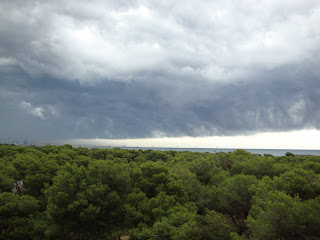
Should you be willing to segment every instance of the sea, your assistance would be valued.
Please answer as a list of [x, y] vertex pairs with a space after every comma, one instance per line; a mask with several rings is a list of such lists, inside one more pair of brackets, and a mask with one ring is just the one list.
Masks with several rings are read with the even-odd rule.
[[[253, 154], [261, 154], [259, 155], [269, 154], [275, 156], [284, 156], [288, 152], [292, 153], [295, 155], [307, 155], [320, 156], [320, 150], [309, 150], [289, 149], [242, 149], [249, 152]], [[144, 150], [148, 150], [169, 151], [173, 150], [174, 151], [182, 151], [199, 152], [203, 153], [207, 152], [211, 153], [226, 152], [224, 153], [236, 151], [238, 149], [228, 148], [172, 148], [150, 147], [119, 147], [119, 148], [123, 149], [140, 150], [138, 149]], [[98, 146], [87, 146], [85, 147], [92, 148], [107, 148], [111, 149], [116, 147]]]

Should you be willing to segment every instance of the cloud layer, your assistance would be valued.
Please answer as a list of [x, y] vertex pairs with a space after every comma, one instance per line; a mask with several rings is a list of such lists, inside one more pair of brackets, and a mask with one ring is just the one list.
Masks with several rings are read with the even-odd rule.
[[312, 59], [319, 53], [320, 31], [318, 25], [320, 21], [320, 5], [318, 1], [251, 1], [214, 1], [210, 4], [200, 1], [151, 3], [147, 1], [117, 1], [106, 3], [102, 1], [71, 1], [66, 2], [28, 1], [4, 1], [1, 5], [1, 46], [2, 56], [12, 58], [29, 73], [35, 77], [48, 75], [64, 79], [77, 79], [81, 82], [91, 82], [95, 80], [111, 79], [116, 80], [143, 79], [147, 78], [146, 73], [157, 71], [167, 74], [213, 81], [221, 81], [243, 78], [262, 69], [269, 69]]
[[122, 138], [231, 135], [264, 131], [284, 131], [307, 128], [319, 128], [320, 76], [319, 66], [320, 54], [320, 2], [315, 0], [265, 1], [244, 0], [240, 1], [176, 1], [172, 2], [128, 1], [41, 1], [0, 1], [0, 96], [2, 113], [0, 131], [3, 138], [26, 136], [38, 138]]

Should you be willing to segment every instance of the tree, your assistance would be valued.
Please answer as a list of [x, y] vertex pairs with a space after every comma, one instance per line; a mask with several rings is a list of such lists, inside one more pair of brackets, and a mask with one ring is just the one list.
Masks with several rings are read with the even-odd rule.
[[[0, 171], [0, 193], [3, 192], [8, 192], [12, 190], [15, 180], [11, 177], [6, 174], [6, 172], [2, 171]], [[0, 166], [1, 168], [1, 164]]]
[[183, 205], [177, 204], [175, 203], [174, 199], [166, 196], [163, 192], [156, 197], [158, 199], [151, 199], [150, 206], [154, 206], [153, 202], [161, 205], [151, 212], [155, 212], [156, 216], [154, 221], [151, 221], [148, 225], [144, 222], [140, 222], [137, 228], [133, 229], [130, 233], [130, 239], [170, 239], [175, 240], [186, 239], [199, 239], [199, 231], [197, 225], [197, 217], [196, 206], [191, 203]]
[[197, 224], [197, 215], [196, 208], [194, 204], [187, 204], [183, 206], [176, 206], [168, 210], [168, 217], [163, 217], [158, 221], [155, 222], [153, 226], [153, 231], [156, 236], [161, 239], [184, 240], [194, 240], [199, 239], [199, 230]]
[[311, 170], [305, 170], [301, 168], [295, 168], [290, 171], [286, 172], [279, 177], [274, 177], [274, 184], [276, 189], [284, 191], [292, 196], [298, 194], [300, 198], [305, 200], [314, 198], [320, 195], [320, 175], [315, 173]]
[[254, 197], [253, 201], [253, 205], [247, 220], [247, 224], [251, 231], [250, 239], [263, 239], [267, 240], [280, 239], [304, 239], [304, 235], [306, 228], [307, 216], [306, 214], [310, 211], [306, 211], [304, 206], [300, 199], [297, 196], [291, 197], [282, 192], [276, 191], [270, 191], [264, 196], [266, 197], [258, 196]]
[[201, 216], [199, 225], [200, 237], [199, 239], [206, 240], [225, 240], [230, 239], [230, 234], [231, 232], [235, 232], [237, 230], [230, 221], [224, 215], [213, 210], [209, 211], [210, 210], [207, 210], [204, 216]]
[[275, 159], [271, 157], [267, 157], [255, 156], [241, 161], [237, 161], [232, 164], [231, 171], [232, 174], [240, 174], [253, 175], [260, 179], [264, 176], [269, 176], [271, 177], [277, 174], [273, 169], [273, 165], [275, 161]]
[[253, 176], [244, 175], [236, 175], [229, 178], [224, 181], [219, 185], [217, 189], [218, 203], [218, 208], [222, 213], [227, 214], [231, 217], [234, 223], [239, 229], [240, 234], [246, 230], [244, 225], [244, 221], [248, 214], [251, 207], [251, 202], [250, 204], [251, 199], [254, 194], [251, 190], [254, 186], [258, 184], [257, 178]]
[[286, 156], [291, 157], [292, 156], [293, 158], [294, 154], [290, 152], [286, 152], [285, 155]]
[[4, 193], [0, 193], [0, 223], [1, 239], [12, 239], [23, 240], [34, 239], [34, 225], [35, 217], [38, 213], [38, 201], [33, 197], [27, 195], [21, 196], [6, 192], [2, 192]]
[[182, 164], [176, 164], [172, 169], [171, 167], [172, 172], [174, 172], [182, 182], [184, 190], [188, 196], [189, 200], [194, 201], [194, 202], [198, 200], [200, 192], [201, 184], [198, 180], [196, 174], [190, 171], [187, 167]]
[[87, 170], [85, 167], [81, 166], [66, 164], [64, 168], [58, 172], [57, 176], [53, 178], [53, 184], [45, 193], [48, 200], [47, 211], [48, 217], [48, 227], [45, 235], [50, 238], [69, 239], [97, 239], [109, 236], [119, 225], [124, 220], [123, 207], [121, 199], [116, 191], [112, 190], [105, 180], [98, 177], [99, 169], [92, 168]]
[[170, 195], [180, 202], [183, 202], [187, 200], [187, 196], [184, 190], [181, 180], [177, 179], [177, 176], [171, 173], [167, 167], [163, 163], [159, 162], [147, 162], [140, 165], [141, 170], [141, 175], [138, 181], [137, 186], [146, 194], [148, 198], [154, 197], [161, 192], [165, 192], [168, 195]]

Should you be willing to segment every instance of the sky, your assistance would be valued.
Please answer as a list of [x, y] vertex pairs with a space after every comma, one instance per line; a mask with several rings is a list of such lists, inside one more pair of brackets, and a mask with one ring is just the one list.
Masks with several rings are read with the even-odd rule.
[[202, 1], [185, 0], [181, 1], [89, 0], [48, 1], [20, 0], [1, 0], [0, 8], [0, 142], [10, 142], [27, 139], [39, 143], [61, 141], [65, 142], [109, 140], [120, 144], [139, 145], [197, 147], [273, 148], [291, 148], [320, 149], [320, 26], [320, 0], [225, 0]]

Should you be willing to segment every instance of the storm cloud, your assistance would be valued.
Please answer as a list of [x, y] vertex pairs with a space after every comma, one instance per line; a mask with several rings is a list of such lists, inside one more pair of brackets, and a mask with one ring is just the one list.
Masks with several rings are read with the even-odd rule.
[[320, 1], [249, 1], [214, 1], [210, 3], [199, 1], [181, 1], [152, 3], [145, 1], [61, 1], [1, 1], [0, 6], [0, 94], [1, 104], [0, 129], [1, 141], [24, 137], [46, 140], [72, 138], [130, 138], [196, 136], [223, 136], [270, 131], [285, 131], [312, 128], [320, 129], [320, 107], [320, 27]]

